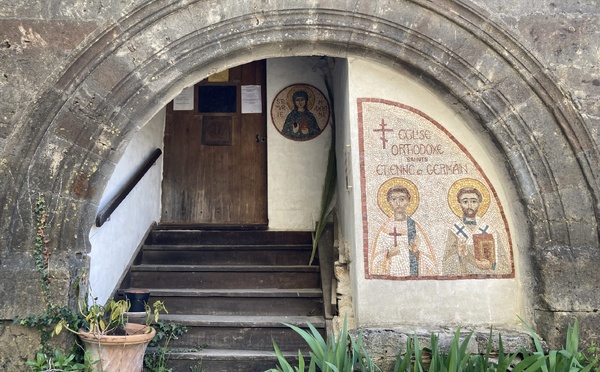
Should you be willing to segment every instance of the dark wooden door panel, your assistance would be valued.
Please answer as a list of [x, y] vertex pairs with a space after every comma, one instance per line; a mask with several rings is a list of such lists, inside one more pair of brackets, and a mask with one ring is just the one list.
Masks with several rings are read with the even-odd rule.
[[[228, 87], [235, 86], [237, 90], [237, 112], [198, 112], [199, 85], [220, 86], [215, 83], [201, 82], [195, 86], [195, 107], [193, 111], [173, 111], [172, 103], [167, 106], [166, 125], [165, 129], [162, 222], [167, 223], [230, 224], [267, 224], [266, 187], [266, 142], [259, 140], [266, 135], [266, 120], [264, 96], [265, 84], [265, 61], [258, 61], [249, 64], [230, 69], [229, 81], [221, 84]], [[263, 97], [263, 113], [244, 114], [240, 113], [241, 85], [261, 85]], [[202, 89], [205, 91], [218, 92], [218, 89]]]

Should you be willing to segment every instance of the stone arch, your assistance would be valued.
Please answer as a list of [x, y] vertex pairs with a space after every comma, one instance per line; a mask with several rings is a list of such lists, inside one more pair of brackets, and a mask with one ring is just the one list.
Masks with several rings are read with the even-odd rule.
[[[2, 226], [12, 251], [20, 251], [33, 224], [21, 209], [30, 204], [33, 191], [49, 195], [54, 212], [54, 243], [67, 262], [88, 244], [86, 240], [102, 191], [125, 145], [136, 130], [187, 85], [221, 69], [262, 58], [298, 55], [322, 55], [365, 58], [393, 67], [402, 66], [421, 76], [450, 100], [459, 102], [492, 137], [511, 171], [529, 221], [527, 227], [532, 252], [558, 247], [585, 247], [598, 245], [596, 217], [597, 209], [598, 176], [591, 164], [598, 163], [598, 156], [581, 118], [568, 99], [529, 52], [483, 12], [465, 1], [433, 0], [406, 0], [387, 3], [322, 1], [319, 8], [280, 9], [280, 2], [261, 3], [260, 10], [253, 2], [181, 0], [168, 4], [158, 1], [149, 1], [131, 13], [97, 31], [70, 61], [70, 65], [46, 85], [22, 119], [6, 147], [15, 149], [6, 166], [12, 175], [3, 194]], [[556, 310], [557, 305], [541, 298], [542, 307]], [[545, 291], [543, 281], [537, 291]]]

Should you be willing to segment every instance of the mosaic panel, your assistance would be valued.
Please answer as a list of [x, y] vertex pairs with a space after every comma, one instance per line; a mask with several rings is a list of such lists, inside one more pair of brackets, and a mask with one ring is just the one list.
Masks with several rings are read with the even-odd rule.
[[360, 162], [364, 240], [365, 270], [367, 279], [394, 279], [399, 280], [428, 279], [505, 278], [514, 277], [512, 246], [507, 221], [495, 190], [483, 170], [464, 145], [458, 142], [444, 127], [422, 112], [406, 105], [379, 99], [358, 99]]
[[271, 108], [271, 115], [272, 121], [277, 130], [285, 137], [291, 140], [298, 141], [305, 141], [310, 140], [320, 135], [328, 124], [330, 115], [330, 109], [328, 101], [320, 90], [313, 86], [308, 84], [295, 84], [282, 89], [276, 96], [273, 101]]

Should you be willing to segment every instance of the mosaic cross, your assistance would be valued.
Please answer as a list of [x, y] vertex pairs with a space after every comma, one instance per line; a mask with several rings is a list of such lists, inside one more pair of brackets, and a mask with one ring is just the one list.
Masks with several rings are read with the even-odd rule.
[[456, 224], [454, 224], [455, 229], [456, 227], [456, 232], [457, 236], [459, 234], [463, 235], [465, 239], [468, 239], [468, 237], [464, 230], [467, 227], [465, 226], [459, 226]]
[[393, 232], [392, 232], [388, 234], [394, 237], [394, 247], [396, 247], [398, 246], [397, 237], [399, 236], [403, 236], [403, 234], [397, 232], [396, 227], [394, 227]]
[[393, 132], [393, 129], [386, 129], [387, 124], [384, 121], [384, 119], [381, 120], [380, 129], [373, 129], [374, 132], [381, 132], [381, 136], [380, 138], [382, 141], [382, 148], [385, 149], [386, 149], [386, 144], [389, 140], [386, 137], [386, 132]]

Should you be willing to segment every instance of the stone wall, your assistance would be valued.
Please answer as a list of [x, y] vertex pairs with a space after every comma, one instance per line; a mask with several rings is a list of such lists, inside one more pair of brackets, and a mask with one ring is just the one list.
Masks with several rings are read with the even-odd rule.
[[[4, 2], [0, 7], [0, 205], [0, 297], [14, 299], [15, 293], [35, 295], [36, 274], [31, 255], [36, 226], [31, 212], [37, 195], [44, 194], [49, 205], [51, 230], [48, 235], [52, 275], [72, 284], [79, 268], [85, 268], [89, 230], [103, 190], [124, 149], [134, 133], [184, 87], [219, 70], [260, 58], [299, 55], [355, 56], [411, 70], [452, 105], [476, 118], [475, 127], [488, 134], [504, 157], [520, 199], [516, 206], [528, 217], [526, 250], [534, 268], [529, 316], [538, 331], [552, 344], [561, 345], [565, 323], [579, 317], [585, 339], [598, 338], [600, 297], [595, 289], [600, 277], [595, 268], [600, 259], [597, 225], [599, 182], [598, 130], [600, 121], [599, 8], [595, 0], [522, 2], [488, 0], [321, 1], [313, 8], [300, 9], [296, 1], [134, 1], [100, 0], [55, 2], [28, 0]], [[7, 325], [15, 315], [40, 309], [35, 297], [1, 301], [0, 318]], [[6, 370], [18, 370], [12, 349], [1, 347], [0, 356]], [[61, 303], [74, 295], [61, 290]]]

